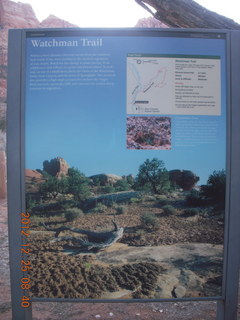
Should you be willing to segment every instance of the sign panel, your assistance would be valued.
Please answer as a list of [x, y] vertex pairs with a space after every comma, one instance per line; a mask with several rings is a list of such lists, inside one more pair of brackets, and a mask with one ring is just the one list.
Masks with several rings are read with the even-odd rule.
[[226, 177], [227, 142], [227, 34], [223, 32], [186, 32], [159, 30], [61, 30], [26, 31], [24, 63], [24, 97], [23, 101], [24, 127], [24, 182], [26, 209], [22, 220], [25, 225], [25, 254], [29, 263], [28, 278], [32, 280], [26, 294], [32, 298], [121, 300], [146, 299], [206, 298], [221, 297], [223, 293], [222, 282], [223, 272]]

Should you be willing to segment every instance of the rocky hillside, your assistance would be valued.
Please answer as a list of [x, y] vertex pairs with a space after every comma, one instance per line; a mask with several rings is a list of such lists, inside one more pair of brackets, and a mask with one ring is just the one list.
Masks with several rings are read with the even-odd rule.
[[[7, 61], [8, 39], [8, 30], [18, 28], [46, 28], [75, 27], [77, 26], [68, 22], [54, 16], [55, 15], [50, 15], [48, 18], [41, 22], [37, 19], [35, 14], [32, 8], [29, 4], [18, 2], [17, 3], [9, 0], [0, 0], [0, 149], [1, 153], [0, 162], [0, 172], [4, 174], [6, 171], [6, 156], [5, 152], [6, 144], [6, 107], [7, 85]], [[0, 188], [0, 199], [6, 197], [6, 178], [1, 173]]]

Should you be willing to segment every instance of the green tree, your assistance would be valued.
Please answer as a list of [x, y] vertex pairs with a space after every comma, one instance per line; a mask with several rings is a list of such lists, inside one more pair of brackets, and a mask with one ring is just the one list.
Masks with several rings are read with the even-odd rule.
[[77, 169], [73, 168], [69, 168], [68, 171], [68, 193], [72, 194], [73, 195], [75, 200], [81, 202], [85, 200], [90, 196], [90, 190], [89, 186], [90, 180], [82, 173]]
[[64, 177], [66, 176], [63, 177], [59, 179], [58, 180], [58, 187], [59, 193], [63, 194], [67, 194], [68, 192], [69, 187], [68, 189], [69, 184], [68, 177]]
[[208, 184], [201, 187], [201, 191], [204, 197], [214, 203], [224, 204], [225, 202], [225, 197], [226, 179], [226, 175], [225, 170], [221, 170], [219, 171], [215, 171], [210, 175], [208, 179], [207, 183]]
[[137, 188], [148, 190], [149, 190], [156, 194], [160, 194], [170, 190], [171, 186], [171, 183], [169, 179], [169, 174], [165, 167], [164, 162], [161, 160], [156, 159], [158, 158], [154, 158], [151, 160], [147, 159], [139, 168], [139, 170], [138, 174], [136, 178], [136, 184]]
[[55, 177], [49, 176], [45, 182], [41, 183], [39, 187], [39, 191], [43, 196], [44, 197], [49, 197], [55, 199], [60, 192], [59, 187], [59, 180]]
[[128, 182], [126, 180], [122, 179], [123, 180], [118, 180], [115, 184], [114, 186], [117, 192], [118, 191], [126, 191], [130, 190], [130, 186]]

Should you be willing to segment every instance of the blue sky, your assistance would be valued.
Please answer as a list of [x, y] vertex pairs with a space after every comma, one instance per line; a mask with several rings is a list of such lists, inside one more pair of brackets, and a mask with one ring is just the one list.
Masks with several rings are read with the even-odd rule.
[[[213, 171], [225, 168], [226, 140], [225, 132], [226, 112], [226, 86], [224, 74], [225, 68], [225, 40], [173, 38], [166, 37], [162, 38], [151, 37], [147, 38], [137, 37], [105, 37], [102, 47], [97, 47], [34, 48], [28, 38], [27, 56], [26, 93], [26, 168], [33, 169], [42, 169], [43, 160], [49, 160], [58, 156], [62, 157], [72, 166], [76, 167], [88, 176], [99, 173], [112, 173], [120, 175], [137, 174], [139, 166], [148, 158], [156, 157], [163, 160], [167, 169], [182, 169], [191, 170], [201, 177], [200, 183], [205, 183], [208, 177]], [[180, 119], [182, 115], [171, 115], [172, 121], [172, 150], [127, 150], [126, 144], [126, 57], [128, 53], [159, 54], [216, 55], [221, 57], [222, 63], [221, 67], [222, 73], [222, 112], [220, 116], [198, 116], [199, 121], [210, 119], [215, 122], [218, 129], [216, 143], [212, 144], [199, 144], [193, 147], [178, 147], [175, 143], [175, 129], [176, 121]], [[58, 90], [29, 90], [29, 76], [30, 68], [29, 63], [31, 54], [65, 54], [80, 53], [110, 53], [110, 60], [115, 69], [114, 86], [71, 86]], [[188, 116], [190, 122], [192, 116]], [[76, 36], [74, 39], [79, 40]]]

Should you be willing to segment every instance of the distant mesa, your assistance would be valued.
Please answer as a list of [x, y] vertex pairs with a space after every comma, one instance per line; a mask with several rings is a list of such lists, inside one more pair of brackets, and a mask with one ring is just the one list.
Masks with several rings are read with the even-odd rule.
[[196, 184], [200, 179], [196, 174], [189, 170], [183, 170], [175, 169], [177, 170], [173, 170], [169, 171], [170, 180], [175, 183], [184, 190], [187, 191], [192, 190]]
[[47, 18], [40, 23], [40, 27], [43, 28], [61, 28], [65, 28], [78, 27], [78, 26], [68, 22], [69, 21], [64, 20], [59, 18], [54, 15], [49, 15]]
[[29, 178], [33, 178], [40, 179], [42, 178], [42, 174], [38, 171], [37, 170], [25, 169], [25, 176]]
[[27, 169], [25, 169], [25, 182], [28, 184], [32, 184], [30, 183], [34, 181], [36, 183], [42, 183], [44, 180], [43, 175], [39, 172], [35, 170]]

